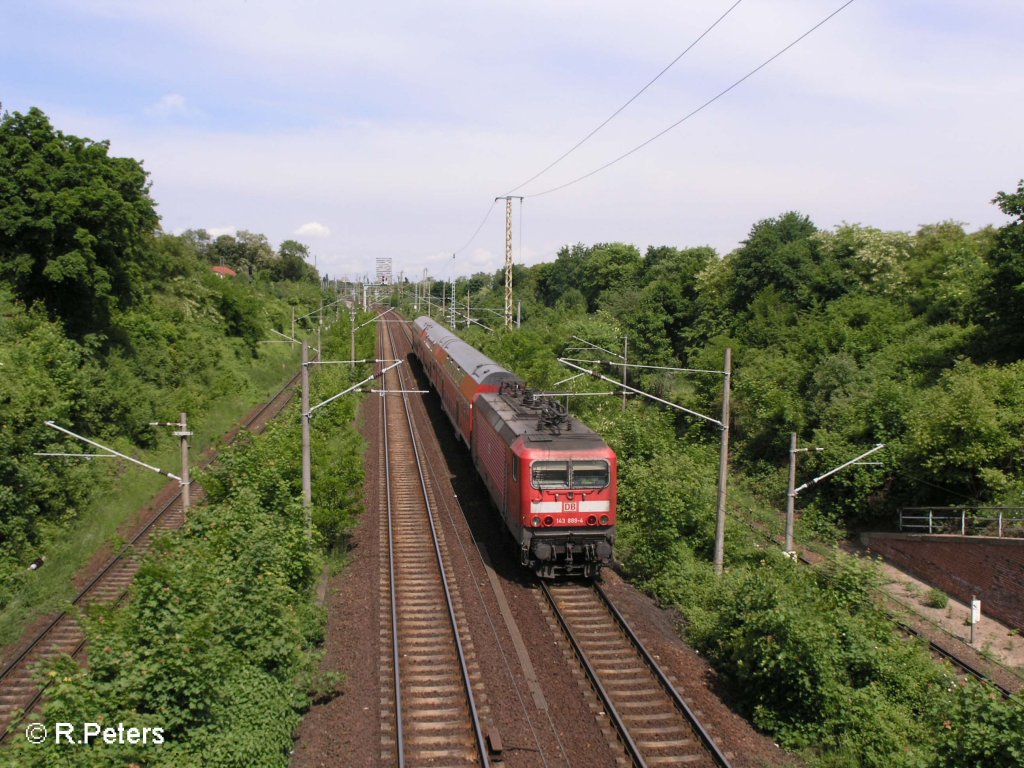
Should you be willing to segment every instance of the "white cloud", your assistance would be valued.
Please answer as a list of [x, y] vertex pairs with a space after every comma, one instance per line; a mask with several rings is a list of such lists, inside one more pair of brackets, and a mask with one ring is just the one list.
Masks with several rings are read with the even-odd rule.
[[146, 113], [152, 116], [164, 117], [185, 115], [190, 111], [186, 104], [185, 97], [177, 93], [169, 93], [160, 98], [157, 102], [146, 108]]
[[320, 238], [328, 237], [331, 233], [330, 229], [326, 226], [316, 221], [312, 221], [303, 224], [299, 228], [295, 230], [293, 234], [297, 236]]

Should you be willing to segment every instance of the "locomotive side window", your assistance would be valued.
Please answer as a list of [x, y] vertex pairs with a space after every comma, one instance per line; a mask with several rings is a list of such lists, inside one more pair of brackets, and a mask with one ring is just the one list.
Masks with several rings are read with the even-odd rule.
[[599, 489], [608, 485], [610, 472], [608, 462], [604, 460], [581, 460], [577, 459], [572, 462], [572, 487], [582, 489]]
[[532, 465], [532, 480], [533, 486], [539, 489], [567, 489], [569, 485], [569, 461], [535, 461]]

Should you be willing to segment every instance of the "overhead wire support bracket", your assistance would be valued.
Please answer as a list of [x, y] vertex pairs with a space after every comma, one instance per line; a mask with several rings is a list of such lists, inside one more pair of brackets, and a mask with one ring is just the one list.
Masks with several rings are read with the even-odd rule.
[[98, 454], [76, 453], [37, 452], [32, 455], [40, 457], [56, 457], [79, 458], [90, 460], [96, 458], [119, 458], [112, 454]]
[[370, 376], [349, 388], [329, 398], [315, 406], [312, 407], [303, 415], [308, 421], [316, 411], [343, 396], [382, 376], [387, 372], [400, 365], [403, 361], [397, 361]]
[[[618, 358], [621, 360], [625, 360], [624, 356], [600, 346], [580, 337], [573, 335], [571, 338], [582, 343], [587, 345], [586, 349], [596, 349], [605, 352]], [[582, 349], [578, 351], [583, 351]]]
[[720, 420], [710, 417], [637, 389], [599, 373], [594, 370], [589, 370], [577, 365], [566, 358], [558, 358], [559, 362], [591, 376], [608, 382], [618, 387], [655, 401], [674, 409], [681, 411], [718, 426], [721, 430], [726, 426]]
[[[47, 420], [44, 425], [107, 452], [106, 454], [100, 454], [90, 455], [93, 457], [114, 457], [121, 458], [144, 468], [175, 480], [181, 483], [182, 479], [180, 476], [145, 463], [125, 454], [103, 445], [95, 441], [75, 433], [57, 424], [53, 421]], [[81, 454], [71, 454], [78, 457]], [[36, 454], [39, 455], [48, 455], [46, 454]], [[172, 426], [178, 426], [176, 423]]]
[[872, 449], [819, 476], [796, 488], [792, 492], [792, 496], [795, 497], [804, 490], [811, 487], [844, 469], [852, 465], [860, 463], [861, 460], [885, 448], [886, 443], [880, 443], [875, 445]]
[[345, 365], [371, 363], [377, 363], [379, 364], [400, 362], [396, 360], [386, 359], [359, 359], [355, 360], [345, 360], [339, 361], [335, 360], [321, 361], [307, 361], [306, 365], [310, 366], [315, 365], [330, 365], [334, 364]]

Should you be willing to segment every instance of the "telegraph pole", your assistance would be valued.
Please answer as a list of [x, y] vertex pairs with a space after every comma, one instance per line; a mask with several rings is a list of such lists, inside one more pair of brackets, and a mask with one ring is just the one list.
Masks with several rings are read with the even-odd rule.
[[784, 554], [795, 559], [796, 554], [793, 548], [793, 512], [797, 495], [801, 492], [851, 466], [861, 463], [861, 460], [885, 448], [887, 444], [881, 443], [864, 453], [795, 488], [795, 453], [810, 451], [820, 452], [824, 449], [816, 448], [796, 449], [796, 434], [791, 432], [790, 471], [789, 488], [787, 494], [786, 549]]
[[523, 196], [511, 196], [497, 197], [495, 201], [504, 199], [506, 203], [506, 247], [505, 270], [504, 312], [506, 329], [512, 325], [512, 272], [513, 268], [512, 247], [512, 200], [517, 199], [522, 202]]
[[[589, 370], [566, 358], [559, 357], [558, 362], [569, 367], [595, 378], [603, 380], [620, 387], [625, 391], [631, 392], [716, 425], [720, 430], [721, 439], [716, 524], [714, 551], [714, 565], [716, 574], [722, 574], [724, 563], [724, 545], [727, 493], [731, 380], [731, 348], [725, 348], [724, 370], [708, 370], [673, 368], [622, 363], [623, 367], [632, 367], [680, 372], [724, 375], [721, 421], [668, 401], [606, 376], [595, 370]], [[617, 357], [621, 356], [574, 335], [573, 338], [587, 344], [589, 348], [602, 350]], [[608, 365], [619, 365], [608, 361]]]
[[791, 432], [790, 438], [789, 463], [785, 533], [785, 552], [788, 557], [793, 550], [793, 534], [795, 503], [795, 496], [793, 492], [795, 488], [797, 443], [797, 432]]

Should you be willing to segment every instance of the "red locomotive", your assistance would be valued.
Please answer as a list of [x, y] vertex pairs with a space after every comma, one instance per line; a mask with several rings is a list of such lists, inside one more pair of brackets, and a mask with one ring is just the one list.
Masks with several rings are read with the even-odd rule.
[[426, 316], [414, 321], [414, 351], [436, 391], [458, 437], [468, 446], [477, 469], [518, 548], [521, 562], [543, 577], [566, 575], [592, 576], [611, 560], [615, 531], [617, 463], [615, 454], [594, 431], [567, 413], [560, 403], [528, 389], [523, 381]]

